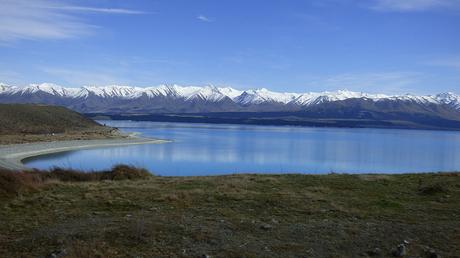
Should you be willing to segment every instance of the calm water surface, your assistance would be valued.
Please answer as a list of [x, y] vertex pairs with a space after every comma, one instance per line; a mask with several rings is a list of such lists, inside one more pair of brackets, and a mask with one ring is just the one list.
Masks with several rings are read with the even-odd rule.
[[144, 122], [120, 121], [102, 121], [106, 124], [117, 127], [126, 132], [139, 132], [146, 136], [174, 140], [170, 143], [146, 145], [140, 145], [73, 151], [36, 157], [26, 161], [26, 165], [36, 168], [49, 168], [55, 166], [87, 170], [105, 169], [120, 163], [144, 167], [156, 174], [169, 176], [208, 175], [234, 173], [328, 173], [332, 172], [343, 173], [391, 173], [416, 172], [460, 171], [460, 132], [375, 129], [352, 129], [257, 126]]

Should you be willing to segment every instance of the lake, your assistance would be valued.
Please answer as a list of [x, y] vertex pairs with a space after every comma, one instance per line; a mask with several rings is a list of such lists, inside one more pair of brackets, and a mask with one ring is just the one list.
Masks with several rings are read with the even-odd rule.
[[460, 132], [383, 129], [311, 128], [303, 127], [197, 124], [123, 121], [99, 121], [107, 125], [117, 127], [126, 132], [140, 132], [143, 136], [173, 140], [169, 143], [115, 147], [72, 151], [35, 157], [26, 160], [25, 164], [30, 167], [44, 169], [55, 166], [85, 170], [95, 170], [106, 169], [116, 164], [123, 163], [146, 168], [158, 175], [171, 176], [216, 175], [235, 173], [307, 173], [311, 174], [338, 173], [394, 173], [419, 172], [460, 171]]

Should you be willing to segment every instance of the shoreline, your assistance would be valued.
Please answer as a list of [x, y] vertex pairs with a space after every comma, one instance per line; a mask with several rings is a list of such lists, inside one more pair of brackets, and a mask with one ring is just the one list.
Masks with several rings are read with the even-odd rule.
[[68, 151], [77, 150], [99, 148], [120, 146], [124, 146], [146, 144], [159, 144], [169, 142], [168, 140], [155, 139], [142, 137], [139, 137], [131, 133], [128, 138], [110, 139], [82, 140], [56, 141], [52, 142], [39, 142], [22, 144], [4, 145], [0, 145], [0, 168], [15, 170], [29, 170], [33, 169], [24, 165], [22, 161], [25, 159], [37, 156]]
[[[430, 125], [421, 125], [406, 123], [395, 123], [390, 120], [374, 120], [346, 119], [318, 119], [288, 120], [281, 118], [276, 118], [261, 119], [265, 117], [250, 116], [246, 117], [248, 113], [242, 112], [231, 112], [228, 114], [238, 114], [242, 117], [234, 116], [213, 116], [220, 113], [195, 113], [159, 114], [150, 114], [132, 115], [128, 114], [122, 115], [112, 115], [87, 113], [84, 115], [91, 118], [97, 115], [105, 115], [111, 118], [107, 120], [120, 121], [126, 120], [139, 121], [158, 122], [181, 123], [206, 124], [237, 125], [272, 126], [288, 126], [312, 128], [331, 128], [354, 129], [371, 129], [410, 130], [460, 132], [460, 127], [441, 127]], [[285, 115], [290, 114], [289, 113], [280, 113]]]

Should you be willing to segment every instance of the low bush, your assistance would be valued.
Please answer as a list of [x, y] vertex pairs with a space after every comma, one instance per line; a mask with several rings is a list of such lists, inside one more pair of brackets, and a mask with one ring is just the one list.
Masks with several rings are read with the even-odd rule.
[[428, 185], [419, 187], [419, 193], [423, 195], [435, 195], [439, 193], [444, 193], [448, 192], [448, 190], [447, 186], [439, 184], [430, 184], [432, 185]]
[[118, 165], [114, 167], [113, 166], [112, 170], [104, 173], [102, 174], [107, 178], [103, 178], [103, 179], [116, 180], [130, 180], [145, 179], [151, 176], [152, 174], [148, 171], [146, 169], [133, 167], [133, 166], [122, 165]]
[[50, 169], [52, 170], [15, 171], [0, 169], [0, 195], [17, 195], [23, 192], [31, 190], [36, 190], [48, 182], [84, 182], [110, 180], [133, 180], [146, 179], [152, 176], [146, 169], [123, 165], [116, 165], [111, 170], [105, 171], [84, 172], [70, 169], [56, 168]]
[[8, 170], [0, 169], [0, 195], [10, 195], [12, 194], [16, 195], [23, 191], [31, 190], [36, 189], [42, 184], [42, 178], [38, 175], [33, 173], [17, 172]]

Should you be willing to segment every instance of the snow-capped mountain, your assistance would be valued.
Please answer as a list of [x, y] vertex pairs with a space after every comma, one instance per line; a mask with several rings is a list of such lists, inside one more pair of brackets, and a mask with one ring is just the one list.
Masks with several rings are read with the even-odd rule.
[[447, 104], [455, 108], [456, 109], [460, 110], [460, 96], [450, 92], [448, 93], [442, 93], [435, 96], [435, 100], [434, 98], [433, 101], [434, 103], [438, 102]]
[[0, 103], [32, 103], [55, 104], [63, 105], [82, 112], [133, 112], [142, 111], [154, 113], [195, 112], [241, 112], [248, 111], [252, 112], [301, 111], [308, 107], [326, 103], [356, 99], [360, 99], [375, 102], [401, 102], [422, 105], [444, 105], [460, 111], [460, 96], [453, 93], [445, 93], [422, 96], [408, 94], [404, 95], [393, 95], [375, 94], [347, 91], [296, 93], [284, 93], [271, 91], [265, 88], [249, 90], [239, 90], [228, 87], [163, 85], [152, 87], [139, 87], [112, 85], [102, 87], [92, 86], [86, 86], [79, 88], [63, 87], [52, 83], [34, 84], [23, 87], [13, 86], [0, 83]]
[[250, 104], [273, 103], [280, 103], [287, 104], [293, 101], [302, 94], [295, 93], [285, 93], [273, 92], [263, 88], [262, 89], [250, 90], [244, 91], [238, 96], [233, 99], [235, 102], [247, 105]]
[[8, 85], [3, 83], [0, 83], [0, 94], [6, 91], [10, 90], [11, 86]]

